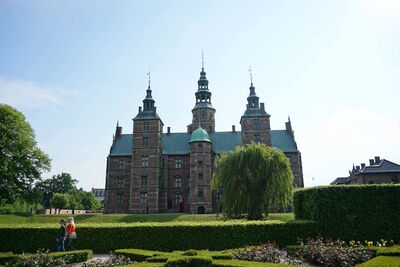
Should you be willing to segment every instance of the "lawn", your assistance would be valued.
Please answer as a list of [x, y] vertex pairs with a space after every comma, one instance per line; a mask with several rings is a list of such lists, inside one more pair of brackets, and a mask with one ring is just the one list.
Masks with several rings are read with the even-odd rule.
[[[95, 223], [123, 223], [146, 222], [204, 222], [223, 221], [221, 214], [218, 218], [215, 214], [109, 214], [105, 215], [101, 214], [86, 214], [84, 215], [77, 215], [73, 216], [77, 224], [82, 223], [88, 224]], [[27, 216], [13, 215], [0, 215], [0, 225], [12, 225], [35, 224], [50, 224], [57, 223], [59, 219], [63, 218], [65, 219], [72, 215], [31, 215]], [[275, 213], [268, 215], [267, 219], [276, 221], [287, 222], [294, 220], [294, 214], [290, 213]]]

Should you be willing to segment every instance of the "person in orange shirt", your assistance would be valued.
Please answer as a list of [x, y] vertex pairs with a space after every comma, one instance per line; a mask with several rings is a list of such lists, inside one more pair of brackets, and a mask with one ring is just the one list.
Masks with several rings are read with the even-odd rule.
[[72, 244], [72, 240], [75, 239], [76, 239], [77, 235], [76, 235], [74, 219], [75, 218], [71, 217], [68, 220], [68, 224], [66, 228], [66, 232], [67, 248], [69, 250], [75, 250], [75, 249]]

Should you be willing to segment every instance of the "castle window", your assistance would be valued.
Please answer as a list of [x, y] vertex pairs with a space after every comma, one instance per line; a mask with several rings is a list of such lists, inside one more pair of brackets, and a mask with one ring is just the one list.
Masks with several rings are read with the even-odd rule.
[[147, 192], [141, 192], [140, 195], [140, 201], [143, 205], [144, 204], [148, 203], [148, 199]]
[[122, 189], [124, 186], [124, 178], [120, 177], [119, 176], [117, 185], [118, 189]]
[[198, 193], [198, 197], [202, 198], [204, 195], [203, 190], [199, 190]]
[[258, 119], [254, 119], [253, 122], [253, 129], [260, 129], [260, 120]]
[[198, 174], [198, 179], [201, 180], [203, 179], [203, 174], [201, 173]]
[[141, 178], [141, 187], [147, 187], [148, 181], [148, 176], [146, 175], [142, 175]]
[[119, 160], [119, 170], [124, 170], [125, 166], [125, 161], [123, 160]]
[[198, 161], [198, 166], [199, 168], [203, 168], [203, 162], [202, 161]]
[[254, 143], [258, 144], [261, 143], [261, 138], [260, 134], [254, 134], [254, 141], [253, 139]]
[[142, 142], [142, 146], [144, 147], [148, 147], [149, 141], [149, 137], [143, 137]]
[[181, 159], [176, 159], [175, 162], [175, 167], [176, 169], [180, 169], [181, 167], [181, 162], [182, 164]]
[[204, 111], [202, 111], [202, 118], [205, 118], [206, 115]]
[[198, 147], [201, 148], [203, 147], [203, 144], [202, 143], [198, 143]]
[[182, 177], [180, 176], [175, 176], [175, 187], [182, 187]]
[[119, 193], [117, 195], [117, 205], [119, 205], [123, 204], [123, 194]]
[[142, 167], [148, 167], [148, 156], [142, 156]]
[[182, 201], [182, 194], [180, 192], [176, 192], [178, 193], [175, 193], [175, 203], [178, 204]]
[[149, 122], [144, 122], [143, 125], [143, 132], [145, 132], [149, 131]]

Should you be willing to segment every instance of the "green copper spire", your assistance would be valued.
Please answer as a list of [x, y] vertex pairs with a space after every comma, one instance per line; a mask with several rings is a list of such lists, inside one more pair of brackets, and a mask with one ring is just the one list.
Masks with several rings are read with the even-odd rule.
[[200, 77], [198, 81], [198, 88], [196, 94], [195, 92], [196, 102], [195, 108], [205, 108], [210, 107], [208, 108], [213, 108], [212, 104], [211, 103], [211, 92], [210, 92], [208, 87], [209, 83], [206, 77], [206, 73], [204, 70], [204, 55], [202, 52], [202, 68], [200, 73]]
[[192, 132], [190, 141], [189, 142], [189, 143], [196, 142], [210, 142], [211, 144], [211, 141], [207, 132], [201, 126], [200, 120], [199, 119], [199, 124], [198, 128], [194, 131]]

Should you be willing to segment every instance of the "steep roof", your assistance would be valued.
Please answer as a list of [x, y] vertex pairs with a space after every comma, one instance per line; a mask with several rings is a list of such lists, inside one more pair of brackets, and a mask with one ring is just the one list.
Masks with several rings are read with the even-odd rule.
[[379, 173], [396, 172], [400, 172], [400, 165], [397, 164], [385, 159], [382, 159], [378, 164], [367, 166], [364, 167], [359, 173], [363, 174], [370, 173]]
[[[215, 153], [223, 153], [233, 151], [236, 146], [242, 146], [242, 139], [241, 132], [230, 132], [215, 132], [208, 134], [212, 143], [212, 148]], [[192, 134], [184, 132], [186, 133], [177, 133], [163, 134], [163, 154], [176, 155], [182, 155], [189, 154], [189, 142]], [[287, 153], [294, 152], [298, 152], [294, 137], [285, 130], [271, 130], [271, 141], [273, 147]], [[132, 155], [132, 134], [123, 134], [116, 139], [110, 150], [110, 156], [128, 156]]]

